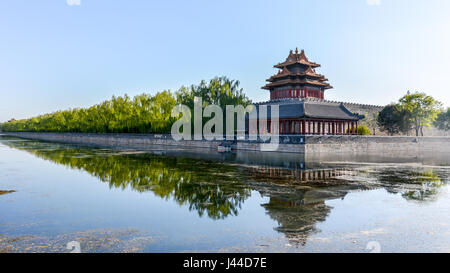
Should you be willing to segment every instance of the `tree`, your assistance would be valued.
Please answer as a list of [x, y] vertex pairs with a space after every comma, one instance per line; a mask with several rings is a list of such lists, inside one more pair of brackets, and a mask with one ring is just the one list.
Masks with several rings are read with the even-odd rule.
[[176, 104], [176, 98], [168, 91], [162, 91], [153, 96], [146, 94], [142, 94], [131, 98], [127, 95], [120, 97], [113, 96], [112, 99], [87, 108], [65, 110], [26, 119], [4, 123], [0, 126], [3, 131], [55, 132], [74, 132], [115, 133], [163, 133], [170, 132], [170, 129], [175, 119], [171, 117], [171, 110]]
[[400, 106], [396, 104], [386, 105], [379, 114], [377, 118], [377, 123], [381, 130], [387, 131], [389, 135], [393, 136], [393, 135], [401, 132], [406, 133], [410, 130], [411, 124], [408, 117], [408, 113], [400, 108]]
[[177, 98], [177, 102], [186, 105], [192, 109], [194, 106], [194, 97], [201, 97], [203, 102], [203, 107], [213, 104], [218, 105], [224, 110], [226, 105], [242, 105], [245, 107], [251, 103], [251, 102], [245, 95], [242, 88], [239, 87], [240, 82], [236, 80], [231, 80], [224, 76], [222, 77], [216, 77], [207, 82], [203, 80], [199, 85], [192, 85], [189, 87], [181, 87], [176, 94]]
[[[176, 94], [178, 103], [188, 106], [191, 110], [193, 116], [194, 102], [194, 97], [202, 97], [202, 108], [212, 104], [220, 106], [224, 112], [227, 105], [234, 105], [232, 106], [242, 105], [244, 108], [250, 104], [251, 104], [251, 100], [247, 98], [243, 92], [243, 89], [239, 87], [239, 81], [235, 80], [231, 80], [224, 76], [222, 77], [215, 77], [208, 82], [203, 80], [199, 85], [192, 85], [189, 87], [182, 86]], [[202, 116], [203, 124], [210, 119]], [[226, 121], [223, 124], [223, 132], [226, 132]], [[235, 130], [237, 125], [236, 118], [235, 120]], [[191, 132], [194, 132], [193, 127]]]
[[194, 97], [202, 97], [204, 106], [215, 104], [223, 108], [227, 105], [241, 105], [246, 106], [252, 102], [244, 94], [242, 88], [239, 88], [239, 81], [231, 80], [225, 77], [216, 77], [208, 82], [203, 80], [199, 85], [193, 85], [189, 87], [183, 87], [174, 95], [169, 91], [159, 92], [153, 96], [146, 94], [138, 95], [132, 98], [127, 95], [121, 96], [114, 96], [110, 99], [87, 108], [70, 109], [21, 120], [11, 120], [11, 122], [2, 123], [0, 129], [4, 131], [56, 132], [111, 133], [168, 133], [176, 119], [171, 116], [172, 109], [178, 102], [194, 108]]
[[440, 112], [437, 116], [436, 120], [434, 122], [434, 126], [441, 130], [447, 131], [450, 130], [450, 108], [446, 108], [448, 109], [445, 111]]
[[432, 97], [425, 94], [416, 92], [412, 94], [407, 94], [399, 100], [399, 107], [408, 113], [408, 117], [412, 124], [417, 136], [419, 136], [419, 132], [423, 137], [423, 127], [430, 127], [433, 123], [437, 116], [440, 111], [441, 103], [436, 100]]

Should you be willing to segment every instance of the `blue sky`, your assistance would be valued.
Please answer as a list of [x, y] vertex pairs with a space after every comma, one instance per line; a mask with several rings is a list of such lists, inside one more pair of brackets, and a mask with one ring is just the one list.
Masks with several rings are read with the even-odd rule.
[[325, 94], [327, 99], [383, 105], [395, 101], [408, 90], [427, 92], [450, 107], [449, 77], [450, 52], [450, 0], [323, 0], [249, 1], [215, 0], [195, 1], [81, 0], [1, 0], [0, 5], [0, 122], [13, 118], [22, 118], [72, 107], [86, 107], [109, 98], [113, 95], [152, 93], [167, 89], [175, 91], [182, 85], [189, 85], [221, 74], [239, 80], [247, 95], [255, 102], [269, 99], [268, 92], [260, 89], [266, 79], [277, 71], [271, 66], [285, 59], [290, 49], [304, 49], [309, 59], [323, 65], [318, 71], [326, 76], [334, 87]]

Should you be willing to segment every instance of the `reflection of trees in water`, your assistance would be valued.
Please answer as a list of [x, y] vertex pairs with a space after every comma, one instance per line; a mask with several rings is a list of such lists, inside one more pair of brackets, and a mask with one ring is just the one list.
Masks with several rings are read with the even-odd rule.
[[71, 168], [85, 171], [105, 182], [114, 188], [130, 188], [140, 192], [150, 191], [159, 197], [167, 199], [171, 198], [181, 205], [188, 205], [190, 210], [194, 210], [213, 219], [222, 219], [230, 215], [237, 215], [242, 204], [250, 195], [252, 190], [258, 191], [262, 196], [269, 197], [269, 202], [263, 205], [268, 215], [278, 223], [276, 230], [284, 234], [291, 242], [304, 245], [309, 235], [317, 231], [316, 227], [317, 223], [325, 220], [332, 209], [324, 201], [344, 197], [349, 191], [377, 188], [383, 188], [392, 193], [400, 193], [408, 200], [427, 200], [436, 195], [445, 183], [441, 177], [448, 177], [448, 173], [437, 173], [433, 170], [419, 171], [407, 168], [376, 167], [358, 168], [324, 166], [317, 168], [298, 168], [298, 161], [286, 165], [290, 167], [269, 166], [262, 163], [258, 165], [256, 161], [251, 164], [227, 164], [183, 157], [173, 157], [140, 153], [123, 152], [104, 149], [82, 148], [70, 145], [28, 141], [8, 141], [3, 143], [11, 147], [25, 150], [39, 157]]
[[443, 180], [441, 180], [438, 176], [434, 174], [433, 170], [429, 170], [429, 171], [421, 173], [417, 173], [416, 179], [418, 186], [418, 188], [406, 192], [401, 195], [408, 200], [425, 200], [433, 198], [439, 193], [440, 188], [446, 184]]
[[[438, 174], [431, 169], [419, 171], [408, 168], [394, 171], [390, 168], [371, 170], [345, 168], [327, 169], [284, 169], [261, 166], [247, 169], [248, 177], [260, 183], [252, 183], [252, 188], [258, 191], [264, 196], [270, 197], [270, 201], [264, 205], [268, 215], [278, 223], [277, 231], [284, 233], [291, 243], [305, 245], [309, 235], [317, 231], [317, 223], [324, 221], [332, 209], [324, 201], [333, 199], [344, 198], [347, 193], [354, 190], [365, 190], [377, 188], [385, 188], [388, 192], [396, 194], [400, 193], [406, 200], [417, 200], [424, 201], [437, 194], [439, 190], [446, 183], [439, 177], [448, 177], [448, 174]], [[364, 183], [375, 174], [376, 179], [369, 183]]]
[[19, 149], [23, 149], [41, 158], [75, 169], [86, 171], [104, 182], [109, 183], [110, 187], [124, 189], [129, 187], [140, 192], [151, 191], [159, 197], [167, 199], [171, 198], [181, 205], [189, 205], [189, 210], [196, 210], [201, 217], [205, 212], [211, 219], [222, 219], [229, 215], [237, 215], [242, 204], [251, 194], [250, 188], [241, 183], [242, 178], [236, 175], [236, 167], [218, 163], [181, 158], [161, 156], [139, 153], [133, 154], [119, 153], [106, 150], [97, 150], [86, 148], [78, 148], [71, 146], [53, 145], [36, 142], [10, 142], [9, 145]]
[[385, 168], [371, 171], [371, 175], [374, 175], [377, 179], [379, 186], [384, 188], [391, 193], [400, 193], [406, 200], [425, 201], [430, 201], [436, 198], [442, 187], [448, 183], [448, 170], [446, 173], [445, 169], [436, 170], [434, 169], [412, 170], [409, 168]]

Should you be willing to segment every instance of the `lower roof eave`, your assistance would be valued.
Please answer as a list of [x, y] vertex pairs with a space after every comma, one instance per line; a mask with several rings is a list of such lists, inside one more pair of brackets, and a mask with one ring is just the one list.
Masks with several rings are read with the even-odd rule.
[[315, 116], [303, 116], [299, 118], [303, 118], [320, 119], [334, 120], [343, 121], [358, 121], [361, 120], [357, 117], [342, 118], [332, 117]]

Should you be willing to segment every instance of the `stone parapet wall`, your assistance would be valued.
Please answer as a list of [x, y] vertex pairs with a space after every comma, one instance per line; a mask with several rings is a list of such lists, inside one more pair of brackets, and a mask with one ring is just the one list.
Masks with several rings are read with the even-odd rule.
[[[450, 154], [450, 137], [393, 137], [371, 136], [315, 136], [307, 135], [305, 136], [284, 136], [280, 137], [280, 143], [277, 150], [263, 149], [262, 143], [258, 141], [236, 141], [233, 146], [236, 150], [257, 151], [270, 151], [286, 153], [303, 153], [310, 156], [324, 154], [340, 154], [355, 155], [370, 154], [388, 156], [414, 156], [424, 153], [445, 153]], [[57, 142], [91, 145], [140, 149], [146, 149], [170, 147], [193, 148], [211, 149], [217, 151], [217, 147], [223, 142], [219, 141], [208, 141], [204, 140], [196, 141], [176, 141], [172, 139], [170, 135], [138, 134], [94, 134], [72, 133], [35, 133], [17, 132], [15, 133], [2, 133], [6, 135], [30, 139]]]
[[10, 132], [2, 134], [29, 139], [76, 144], [80, 144], [104, 146], [111, 146], [127, 148], [133, 148], [140, 149], [153, 148], [156, 146], [168, 146], [192, 148], [196, 148], [217, 149], [217, 146], [222, 142], [214, 141], [174, 141], [170, 135], [152, 134], [107, 134], [73, 133], [41, 133], [21, 132], [9, 133]]
[[372, 143], [376, 144], [385, 143], [445, 143], [450, 145], [450, 137], [443, 136], [441, 137], [426, 137], [404, 136], [371, 136], [349, 135], [314, 135], [310, 136], [305, 136], [305, 144], [343, 144], [368, 143]]

